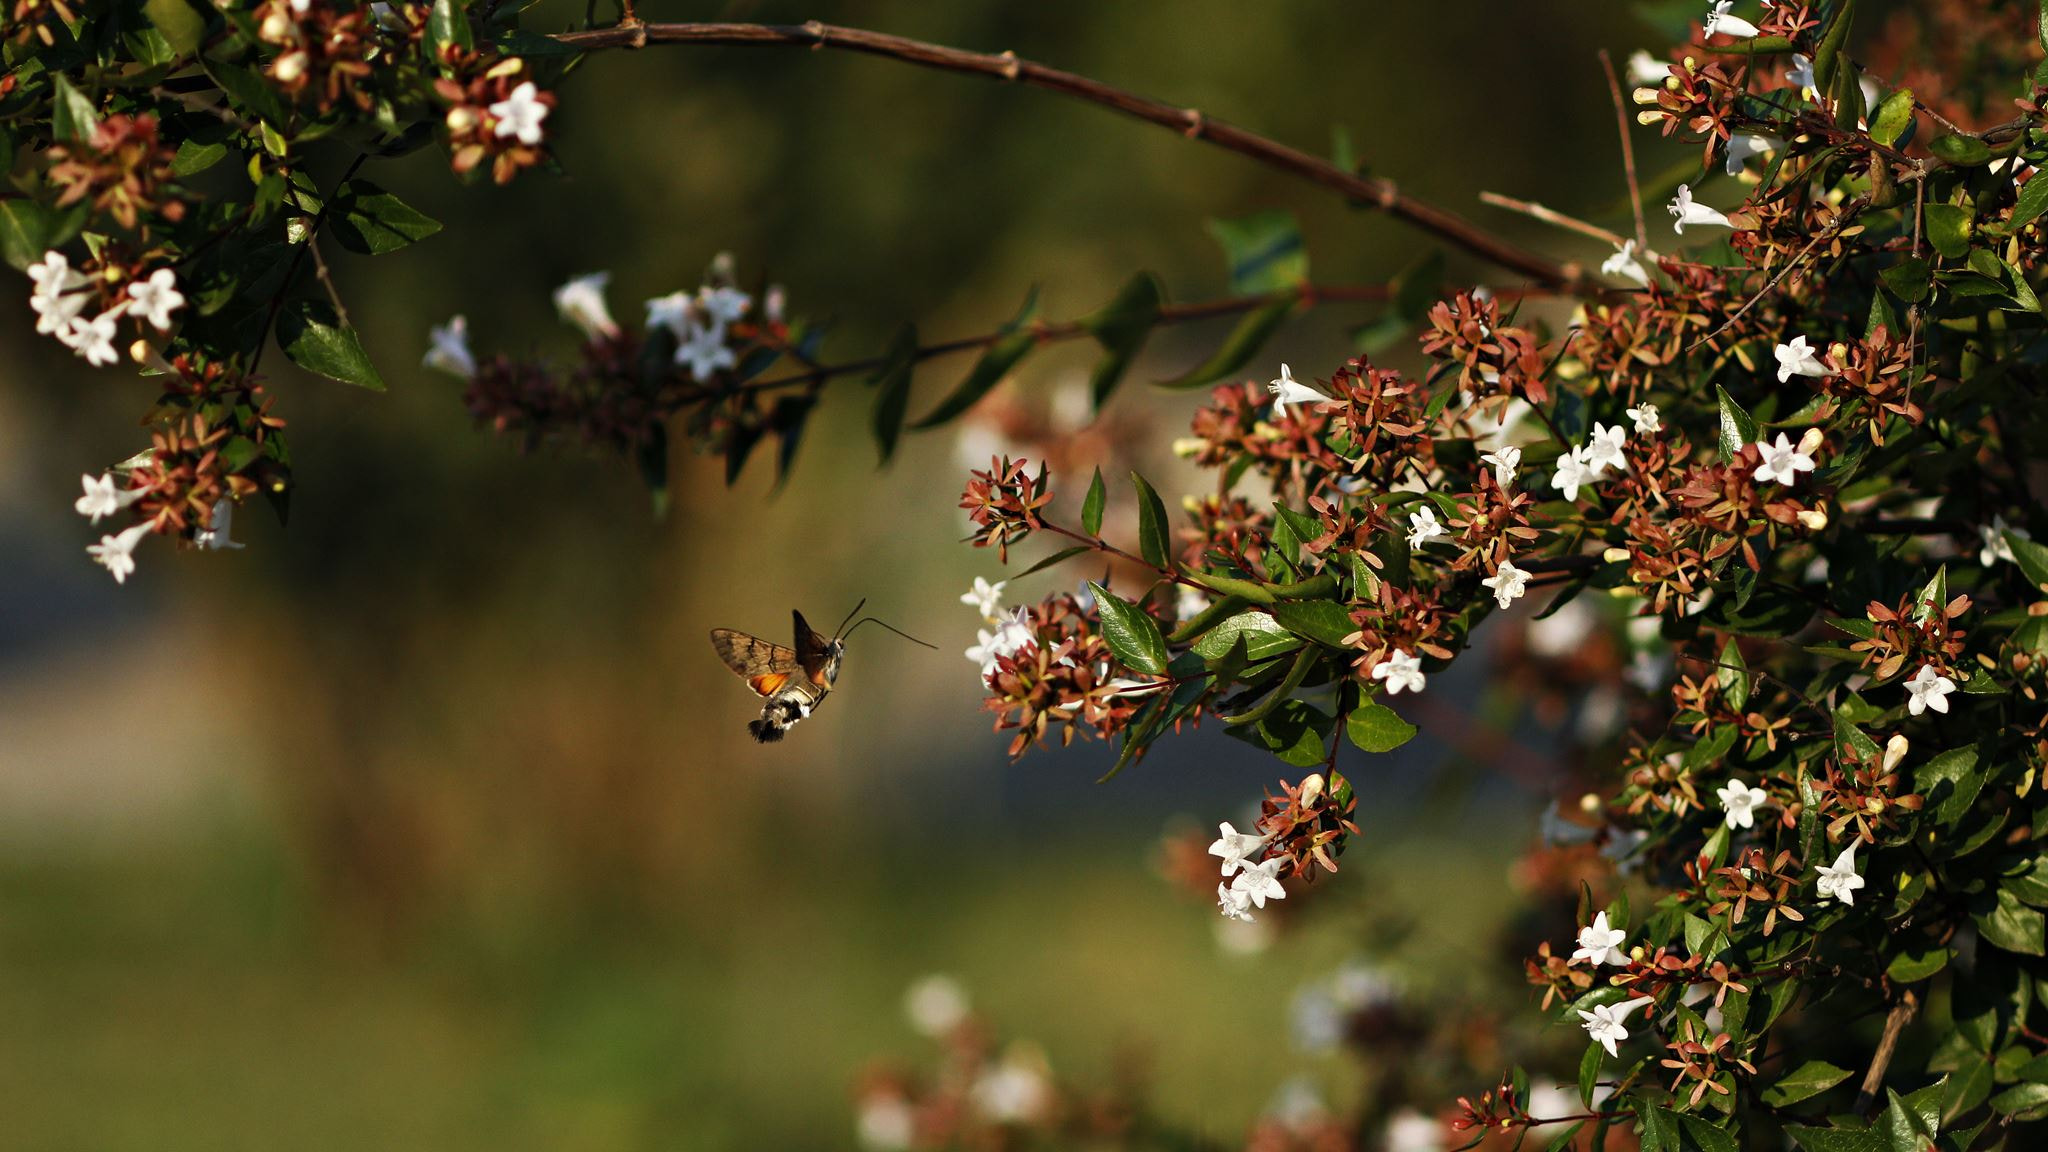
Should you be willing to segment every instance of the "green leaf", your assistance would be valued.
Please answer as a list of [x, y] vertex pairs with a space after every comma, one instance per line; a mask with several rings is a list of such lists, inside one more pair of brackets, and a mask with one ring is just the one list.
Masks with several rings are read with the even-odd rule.
[[174, 52], [181, 56], [194, 54], [204, 41], [206, 27], [204, 18], [185, 0], [145, 0], [143, 10], [151, 25], [162, 35]]
[[1723, 646], [1715, 671], [1715, 675], [1727, 704], [1739, 714], [1745, 707], [1749, 698], [1750, 678], [1748, 669], [1737, 642], [1732, 636]]
[[1740, 1152], [1735, 1135], [1731, 1132], [1715, 1125], [1703, 1117], [1689, 1114], [1678, 1117], [1687, 1144], [1701, 1152]]
[[179, 177], [187, 177], [206, 170], [227, 156], [229, 148], [222, 142], [202, 143], [189, 137], [180, 142], [172, 162], [172, 173]]
[[1929, 203], [1923, 206], [1924, 231], [1929, 243], [1944, 257], [1953, 259], [1965, 256], [1969, 250], [1969, 237], [1972, 214], [1968, 209], [1947, 203]]
[[1927, 814], [1939, 826], [1952, 827], [1969, 811], [1984, 783], [1984, 773], [1977, 771], [1978, 754], [1975, 748], [1960, 748], [1941, 752], [1913, 770], [1915, 790], [1924, 798]]
[[653, 516], [657, 522], [665, 520], [670, 505], [668, 439], [666, 425], [657, 423], [652, 426], [650, 438], [639, 445], [635, 454], [637, 467], [649, 491]]
[[1392, 282], [1393, 296], [1386, 311], [1377, 319], [1353, 332], [1353, 344], [1367, 355], [1376, 355], [1396, 345], [1414, 328], [1426, 319], [1430, 310], [1443, 293], [1445, 260], [1441, 249], [1432, 249], [1396, 276]]
[[2048, 211], [2048, 181], [2031, 179], [2020, 190], [2008, 224], [2008, 230], [2016, 230], [2024, 226]]
[[1931, 287], [1931, 264], [1923, 258], [1914, 256], [1904, 256], [1880, 272], [1880, 279], [1888, 290], [1905, 302], [1916, 303], [1926, 299]]
[[1990, 1093], [1994, 1080], [1994, 1064], [1988, 1060], [1977, 1059], [1970, 1061], [1947, 1078], [1940, 1109], [1941, 1122], [1949, 1123], [1983, 1103]]
[[913, 324], [905, 323], [898, 331], [885, 354], [881, 365], [866, 383], [877, 388], [871, 415], [871, 428], [882, 463], [892, 458], [898, 444], [906, 415], [919, 348], [917, 332]]
[[1870, 135], [1881, 144], [1895, 147], [1913, 123], [1914, 95], [1910, 89], [1901, 87], [1892, 91], [1880, 105], [1871, 121]]
[[1081, 327], [1090, 333], [1103, 348], [1104, 354], [1092, 372], [1090, 390], [1094, 405], [1098, 410], [1111, 394], [1144, 344], [1157, 321], [1162, 302], [1162, 293], [1157, 279], [1149, 273], [1140, 272], [1129, 280], [1116, 297], [1101, 309], [1080, 321]]
[[1822, 92], [1834, 91], [1837, 71], [1842, 62], [1841, 51], [1847, 39], [1854, 16], [1855, 0], [1841, 0], [1835, 6], [1833, 16], [1821, 37], [1812, 61], [1816, 87]]
[[1298, 299], [1289, 295], [1279, 297], [1245, 316], [1221, 346], [1207, 359], [1178, 378], [1158, 382], [1158, 386], [1178, 390], [1192, 389], [1210, 384], [1235, 372], [1251, 359], [1284, 322]]
[[302, 299], [287, 303], [280, 312], [277, 325], [277, 340], [287, 357], [304, 369], [339, 381], [382, 392], [386, 387], [365, 352], [354, 329], [341, 319], [326, 301]]
[[2020, 1083], [1990, 1098], [1990, 1105], [1994, 1112], [2020, 1120], [2034, 1120], [2048, 1114], [2048, 1084], [2032, 1083]]
[[1789, 1124], [1784, 1131], [1804, 1152], [1895, 1152], [1892, 1144], [1884, 1134], [1867, 1128], [1847, 1128], [1837, 1127], [1823, 1128]]
[[2034, 956], [2044, 956], [2044, 928], [2048, 928], [2048, 921], [2041, 910], [2026, 906], [2012, 891], [2002, 888], [1997, 891], [1994, 905], [1987, 909], [1973, 909], [1972, 918], [1984, 940], [2009, 952]]
[[427, 31], [429, 41], [437, 59], [441, 46], [451, 44], [467, 51], [473, 46], [471, 31], [462, 0], [435, 0], [429, 16]]
[[1347, 731], [1353, 744], [1364, 751], [1372, 753], [1390, 752], [1404, 745], [1417, 734], [1418, 728], [1403, 719], [1390, 708], [1376, 701], [1366, 700], [1350, 713], [1347, 723]]
[[1271, 609], [1273, 616], [1291, 632], [1329, 647], [1344, 647], [1344, 638], [1359, 631], [1345, 606], [1328, 600], [1300, 600], [1276, 602]]
[[1722, 388], [1716, 385], [1719, 408], [1719, 444], [1721, 457], [1724, 462], [1730, 459], [1745, 446], [1757, 440], [1757, 425], [1753, 418]]
[[1332, 718], [1300, 700], [1284, 699], [1257, 723], [1225, 727], [1225, 731], [1233, 737], [1263, 748], [1290, 765], [1307, 768], [1321, 765], [1325, 756], [1325, 736], [1333, 724]]
[[1037, 311], [1037, 294], [1035, 288], [1018, 313], [991, 343], [963, 381], [931, 412], [911, 426], [915, 431], [947, 423], [968, 411], [999, 383], [1022, 358], [1036, 346], [1037, 336], [1029, 325]]
[[1058, 551], [1044, 558], [1011, 576], [1010, 579], [1017, 579], [1057, 565], [1076, 556], [1092, 551], [1089, 545], [1076, 545]]
[[1117, 597], [1103, 586], [1091, 582], [1089, 586], [1094, 593], [1101, 619], [1103, 636], [1121, 662], [1128, 668], [1151, 675], [1164, 675], [1168, 660], [1165, 641], [1155, 620], [1140, 608]]
[[1892, 982], [1900, 984], [1910, 984], [1929, 978], [1945, 967], [1950, 957], [1950, 952], [1946, 947], [1936, 946], [1917, 952], [1902, 952], [1894, 956], [1886, 968], [1886, 975]]
[[1301, 642], [1265, 612], [1247, 611], [1226, 618], [1194, 642], [1191, 649], [1207, 660], [1221, 660], [1241, 639], [1245, 644], [1245, 653], [1248, 661], [1257, 661], [1288, 650]]
[[63, 73], [53, 75], [52, 92], [52, 127], [54, 135], [61, 141], [84, 142], [91, 138], [99, 122], [93, 103], [74, 88]]
[[1083, 531], [1090, 536], [1099, 536], [1106, 502], [1106, 491], [1100, 468], [1096, 467], [1080, 513]]
[[2038, 588], [2048, 584], [2048, 545], [2020, 537], [2009, 531], [2004, 538], [2018, 565], [2029, 582]]
[[1172, 554], [1169, 522], [1164, 502], [1148, 481], [1139, 472], [1133, 471], [1131, 477], [1138, 494], [1139, 534], [1140, 552], [1146, 562], [1160, 568], [1168, 568]]
[[30, 265], [41, 261], [46, 251], [53, 246], [54, 214], [33, 200], [23, 199], [0, 200], [0, 258], [17, 270], [24, 270]]
[[276, 91], [263, 76], [251, 68], [202, 57], [200, 62], [207, 73], [229, 98], [230, 102], [262, 122], [276, 124], [286, 121], [285, 109]]
[[337, 241], [345, 248], [362, 254], [379, 255], [398, 250], [438, 232], [442, 224], [407, 205], [397, 196], [366, 180], [355, 179], [346, 183], [337, 191], [328, 207], [327, 223]]
[[1981, 140], [1974, 137], [1958, 134], [1951, 134], [1934, 139], [1928, 147], [1937, 157], [1950, 164], [1963, 167], [1973, 167], [1988, 163], [1994, 157], [1991, 149]]
[[1762, 1102], [1773, 1107], [1784, 1107], [1816, 1096], [1852, 1076], [1853, 1072], [1820, 1060], [1811, 1060], [1791, 1071], [1762, 1093]]
[[1271, 210], [1232, 220], [1210, 219], [1205, 226], [1222, 247], [1228, 264], [1231, 294], [1237, 295], [1259, 295], [1298, 287], [1308, 280], [1308, 258], [1295, 216], [1284, 210]]
[[1578, 1086], [1582, 1104], [1590, 1109], [1593, 1103], [1593, 1095], [1597, 1087], [1603, 1051], [1598, 1044], [1588, 1044], [1585, 1051], [1582, 1055], [1578, 1078]]

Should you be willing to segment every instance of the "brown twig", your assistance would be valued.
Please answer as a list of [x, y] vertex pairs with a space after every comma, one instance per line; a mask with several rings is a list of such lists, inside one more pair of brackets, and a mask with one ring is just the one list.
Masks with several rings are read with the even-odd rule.
[[1858, 1113], [1866, 1112], [1873, 1104], [1895, 1050], [1900, 1035], [1917, 1010], [1917, 996], [1907, 989], [1889, 1011], [1879, 1043], [1862, 1083], [1855, 1107]]
[[1521, 200], [1490, 191], [1482, 191], [1478, 197], [1483, 203], [1525, 215], [1551, 225], [1589, 237], [1620, 248], [1625, 238], [1616, 233], [1585, 221], [1566, 215], [1537, 202]]
[[1573, 264], [1561, 264], [1489, 234], [1463, 218], [1403, 193], [1391, 179], [1354, 173], [1327, 160], [1184, 107], [1145, 97], [1084, 76], [1021, 59], [1013, 52], [977, 53], [885, 33], [812, 21], [801, 25], [716, 22], [631, 24], [553, 35], [556, 42], [581, 50], [636, 48], [659, 44], [829, 48], [883, 57], [936, 69], [1023, 84], [1081, 99], [1239, 154], [1331, 188], [1357, 204], [1382, 210], [1489, 262], [1553, 288], [1576, 288], [1585, 278]]
[[252, 376], [261, 361], [286, 298], [296, 281], [308, 250], [314, 246], [340, 188], [349, 181], [369, 158], [369, 152], [359, 152], [332, 187], [308, 226], [303, 247], [294, 254], [282, 282], [270, 301], [248, 371]]
[[1730, 328], [1758, 303], [1775, 289], [1815, 248], [1838, 237], [1860, 212], [1862, 203], [1849, 205], [1834, 225], [1815, 236], [1732, 315], [1685, 350], [1689, 353], [1710, 342]]
[[1607, 80], [1615, 110], [1625, 172], [1635, 224], [1638, 246], [1647, 252], [1649, 248], [1645, 216], [1630, 135], [1630, 121], [1617, 74], [1607, 50], [1603, 47], [1598, 54]]

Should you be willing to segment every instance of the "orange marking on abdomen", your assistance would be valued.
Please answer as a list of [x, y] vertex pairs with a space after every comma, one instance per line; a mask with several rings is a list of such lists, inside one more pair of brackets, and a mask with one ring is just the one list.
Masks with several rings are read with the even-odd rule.
[[751, 688], [759, 695], [764, 697], [772, 695], [787, 683], [790, 677], [788, 673], [770, 673], [754, 677], [748, 681]]

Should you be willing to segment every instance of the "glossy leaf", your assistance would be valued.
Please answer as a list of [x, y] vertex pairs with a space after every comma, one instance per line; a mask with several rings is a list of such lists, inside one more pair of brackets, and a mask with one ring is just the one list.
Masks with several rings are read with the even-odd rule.
[[1361, 703], [1347, 718], [1347, 731], [1352, 743], [1362, 750], [1371, 753], [1390, 752], [1408, 743], [1417, 733], [1417, 729], [1384, 704], [1369, 700]]
[[1723, 461], [1729, 460], [1745, 446], [1757, 440], [1757, 425], [1753, 418], [1724, 389], [1716, 386], [1719, 408], [1719, 442], [1720, 454]]
[[345, 248], [362, 254], [379, 255], [398, 250], [441, 230], [440, 222], [412, 208], [395, 195], [368, 181], [357, 179], [342, 185], [329, 205], [327, 225], [338, 242]]
[[1285, 627], [1296, 634], [1329, 647], [1344, 647], [1345, 638], [1358, 631], [1358, 627], [1344, 606], [1328, 600], [1277, 601], [1271, 608], [1274, 617]]
[[1106, 503], [1106, 490], [1099, 466], [1094, 472], [1092, 480], [1085, 496], [1081, 512], [1081, 522], [1083, 531], [1090, 536], [1099, 536]]
[[89, 140], [98, 126], [99, 120], [92, 101], [74, 87], [64, 74], [58, 73], [52, 77], [52, 132], [60, 141], [81, 142]]
[[1102, 634], [1120, 662], [1133, 670], [1152, 675], [1164, 675], [1168, 660], [1165, 642], [1156, 621], [1139, 607], [1116, 596], [1103, 586], [1091, 582], [1089, 586], [1095, 596], [1102, 623]]
[[342, 382], [382, 392], [385, 386], [362, 346], [355, 330], [344, 321], [326, 301], [303, 299], [287, 303], [280, 312], [277, 324], [277, 340], [287, 357], [304, 369]]
[[1761, 1094], [1763, 1102], [1773, 1107], [1784, 1107], [1814, 1097], [1854, 1075], [1853, 1071], [1819, 1060], [1809, 1060], [1786, 1074]]
[[1160, 568], [1168, 567], [1172, 554], [1171, 530], [1164, 502], [1148, 481], [1140, 474], [1134, 471], [1131, 475], [1138, 499], [1140, 553], [1146, 562]]

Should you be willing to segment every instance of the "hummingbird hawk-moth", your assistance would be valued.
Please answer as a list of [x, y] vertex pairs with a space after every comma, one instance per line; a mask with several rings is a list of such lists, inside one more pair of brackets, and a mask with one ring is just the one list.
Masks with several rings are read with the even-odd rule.
[[863, 624], [872, 622], [926, 647], [932, 647], [871, 616], [847, 626], [865, 605], [863, 599], [842, 623], [841, 630], [829, 639], [808, 625], [800, 611], [792, 611], [795, 647], [785, 647], [734, 629], [712, 629], [710, 639], [719, 657], [765, 701], [759, 718], [748, 723], [749, 732], [761, 743], [779, 741], [794, 724], [810, 715], [833, 689], [842, 664], [847, 638]]

